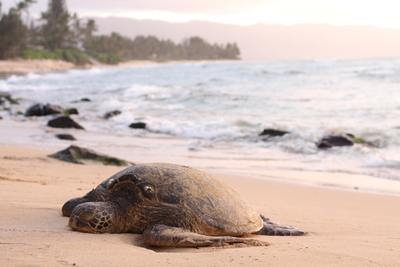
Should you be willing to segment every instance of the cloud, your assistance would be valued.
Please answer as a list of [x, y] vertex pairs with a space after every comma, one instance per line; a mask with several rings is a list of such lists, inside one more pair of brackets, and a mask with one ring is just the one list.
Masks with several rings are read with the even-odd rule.
[[[283, 24], [324, 24], [347, 25], [372, 25], [382, 27], [400, 27], [400, 18], [398, 14], [400, 0], [281, 0], [110, 0], [66, 0], [70, 12], [79, 14], [83, 16], [99, 16], [103, 17], [110, 16], [160, 20], [175, 22], [181, 22], [193, 20], [202, 20], [243, 25], [258, 23]], [[30, 9], [31, 14], [36, 18], [47, 6], [49, 0], [38, 0]], [[3, 12], [20, 0], [0, 0], [3, 4]]]

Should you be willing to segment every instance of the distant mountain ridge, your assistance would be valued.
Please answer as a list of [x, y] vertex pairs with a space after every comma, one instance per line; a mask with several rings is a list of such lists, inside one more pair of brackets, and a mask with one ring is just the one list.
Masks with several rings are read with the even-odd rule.
[[101, 33], [109, 33], [114, 31], [133, 38], [138, 35], [154, 35], [160, 38], [168, 38], [178, 42], [184, 38], [195, 35], [200, 36], [211, 42], [225, 43], [230, 42], [237, 42], [241, 50], [243, 59], [302, 59], [325, 58], [371, 58], [400, 57], [400, 29], [388, 29], [365, 26], [343, 26], [321, 25], [295, 25], [291, 26], [258, 24], [250, 26], [241, 26], [208, 22], [196, 21], [184, 23], [171, 23], [162, 21], [129, 19], [131, 18], [110, 17], [106, 18], [94, 17]]

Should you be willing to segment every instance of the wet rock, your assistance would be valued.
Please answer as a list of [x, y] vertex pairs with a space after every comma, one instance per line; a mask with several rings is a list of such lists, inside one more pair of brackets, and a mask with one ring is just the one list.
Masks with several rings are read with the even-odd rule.
[[60, 116], [48, 121], [47, 125], [50, 127], [57, 128], [71, 128], [80, 129], [84, 129], [83, 127], [69, 117], [67, 116]]
[[56, 137], [61, 140], [75, 141], [76, 139], [73, 135], [69, 134], [56, 134]]
[[119, 110], [112, 110], [114, 111], [110, 111], [104, 114], [103, 118], [105, 119], [109, 119], [116, 116], [121, 114], [122, 112]]
[[267, 128], [263, 130], [259, 135], [260, 136], [265, 136], [272, 137], [281, 136], [285, 135], [289, 133], [288, 131], [276, 130], [278, 129], [275, 129]]
[[135, 123], [131, 123], [129, 126], [130, 128], [135, 129], [146, 129], [146, 123], [142, 122], [133, 122]]
[[50, 115], [59, 114], [63, 113], [63, 109], [60, 106], [48, 104], [42, 105], [44, 104], [37, 103], [39, 104], [35, 104], [28, 108], [25, 113], [25, 116], [29, 117], [32, 116], [45, 116]]
[[355, 142], [353, 141], [354, 137], [354, 135], [350, 134], [345, 134], [343, 135], [332, 135], [324, 137], [317, 145], [318, 148], [321, 149], [326, 149], [334, 147], [351, 146], [353, 146]]
[[323, 149], [331, 148], [337, 146], [339, 147], [344, 146], [352, 146], [356, 144], [367, 146], [373, 148], [377, 148], [381, 147], [381, 143], [380, 145], [378, 141], [368, 141], [361, 137], [350, 133], [344, 133], [346, 134], [338, 135], [331, 135], [323, 138], [317, 145], [318, 148]]
[[66, 115], [78, 115], [79, 113], [78, 109], [74, 108], [69, 108], [65, 109], [63, 113]]
[[105, 165], [125, 166], [131, 164], [124, 160], [117, 158], [98, 153], [92, 150], [72, 145], [65, 149], [50, 155], [49, 157], [57, 159], [68, 162], [79, 164], [84, 164], [84, 161], [92, 161], [99, 162]]
[[0, 92], [0, 105], [2, 105], [6, 103], [13, 104], [17, 104], [19, 103], [17, 99], [14, 99], [11, 95], [11, 94], [4, 92]]

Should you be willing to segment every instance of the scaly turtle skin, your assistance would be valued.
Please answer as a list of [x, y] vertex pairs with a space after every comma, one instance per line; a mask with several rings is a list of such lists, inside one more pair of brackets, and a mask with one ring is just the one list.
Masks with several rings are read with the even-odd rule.
[[156, 163], [157, 164], [140, 164], [126, 168], [103, 182], [94, 189], [81, 198], [74, 198], [65, 203], [62, 209], [63, 215], [70, 217], [69, 225], [73, 230], [92, 233], [122, 233], [126, 232], [143, 234], [145, 244], [150, 246], [167, 247], [187, 247], [222, 246], [238, 244], [254, 246], [268, 245], [267, 242], [241, 237], [251, 234], [276, 235], [303, 235], [304, 232], [291, 227], [277, 225], [252, 210], [241, 201], [236, 192], [205, 173], [186, 166]]

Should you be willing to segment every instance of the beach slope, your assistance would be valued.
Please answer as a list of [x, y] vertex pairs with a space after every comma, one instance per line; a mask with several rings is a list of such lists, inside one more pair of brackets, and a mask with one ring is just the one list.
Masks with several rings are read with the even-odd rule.
[[78, 165], [62, 162], [46, 157], [51, 151], [32, 149], [21, 146], [9, 146], [1, 145], [0, 153], [0, 266], [175, 266], [349, 266], [399, 266], [400, 260], [400, 198], [375, 194], [350, 192], [313, 187], [299, 186], [241, 177], [218, 175], [218, 178], [233, 186], [250, 205], [275, 221], [296, 226], [310, 232], [306, 237], [276, 237], [260, 236], [259, 238], [272, 244], [268, 247], [259, 247], [220, 249], [216, 248], [155, 250], [143, 247], [140, 235], [126, 234], [86, 234], [71, 231], [67, 226], [68, 219], [61, 216], [60, 207], [69, 198], [81, 195], [121, 168], [96, 165]]

